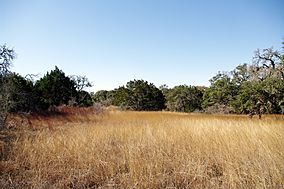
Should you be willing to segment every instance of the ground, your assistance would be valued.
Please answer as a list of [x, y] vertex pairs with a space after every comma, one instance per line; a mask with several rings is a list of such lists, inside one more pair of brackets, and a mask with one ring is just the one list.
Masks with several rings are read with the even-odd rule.
[[0, 188], [284, 188], [284, 116], [265, 116], [260, 120], [256, 118], [251, 119], [246, 116], [232, 115], [214, 115], [159, 112], [138, 112], [111, 110], [98, 114], [92, 111], [84, 110], [77, 110], [69, 114], [63, 114], [45, 117], [35, 116], [31, 120], [31, 124], [27, 124], [20, 129], [11, 129], [9, 141], [6, 137], [6, 147], [1, 150], [0, 177]]

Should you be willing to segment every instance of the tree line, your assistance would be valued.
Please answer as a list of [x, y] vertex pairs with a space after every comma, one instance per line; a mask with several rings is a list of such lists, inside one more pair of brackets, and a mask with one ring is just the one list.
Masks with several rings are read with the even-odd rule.
[[57, 67], [44, 75], [43, 77], [35, 81], [33, 77], [24, 77], [17, 73], [11, 71], [11, 66], [15, 56], [15, 51], [4, 45], [0, 47], [0, 125], [4, 124], [10, 112], [48, 111], [53, 107], [62, 105], [77, 106], [91, 106], [96, 103], [106, 106], [114, 105], [124, 109], [140, 111], [157, 111], [164, 110], [180, 112], [232, 113], [257, 115], [266, 114], [278, 114], [284, 112], [284, 55], [278, 51], [271, 48], [256, 51], [251, 64], [243, 64], [239, 65], [233, 70], [229, 72], [220, 72], [210, 79], [210, 87], [181, 85], [170, 88], [166, 85], [163, 85], [158, 88], [152, 83], [142, 80], [134, 80], [130, 81], [125, 85], [109, 91], [101, 90], [94, 93], [89, 93], [83, 89], [93, 86], [85, 76], [68, 76], [61, 70]]
[[125, 85], [109, 91], [103, 90], [99, 91], [92, 95], [93, 101], [106, 106], [112, 105], [121, 107], [121, 108], [141, 111], [156, 110], [164, 110], [180, 112], [195, 112], [218, 113], [231, 113], [255, 115], [270, 114], [277, 114], [284, 113], [284, 55], [272, 48], [256, 50], [251, 64], [240, 64], [234, 70], [227, 72], [220, 72], [210, 79], [210, 87], [181, 85], [170, 88], [166, 85], [163, 85], [158, 88], [151, 83], [143, 80], [136, 80], [130, 81]]

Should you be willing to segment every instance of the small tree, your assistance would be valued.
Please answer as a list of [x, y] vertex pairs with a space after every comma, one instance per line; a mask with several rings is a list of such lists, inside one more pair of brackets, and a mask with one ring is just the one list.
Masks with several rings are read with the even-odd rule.
[[13, 105], [10, 107], [9, 111], [15, 112], [19, 112], [19, 111], [23, 112], [27, 112], [33, 110], [35, 110], [36, 104], [36, 99], [37, 99], [34, 93], [33, 92], [33, 85], [32, 81], [29, 80], [16, 73], [8, 73], [4, 78], [4, 82], [8, 84], [9, 84], [10, 94], [10, 101]]
[[107, 96], [107, 99], [111, 100], [110, 101], [111, 105], [118, 106], [124, 109], [129, 109], [127, 99], [128, 101], [128, 97], [130, 93], [130, 91], [128, 89], [123, 86], [122, 86], [108, 92]]
[[112, 102], [110, 101], [112, 101], [109, 95], [112, 93], [106, 90], [100, 90], [98, 91], [94, 94], [92, 96], [93, 101], [96, 103], [98, 103], [104, 106], [108, 106], [111, 105]]
[[126, 85], [126, 87], [123, 86], [116, 89], [108, 92], [107, 97], [111, 102], [112, 105], [119, 106], [124, 109], [129, 109], [139, 111], [156, 111], [161, 110], [165, 108], [165, 98], [161, 90], [160, 90], [153, 84], [143, 80], [132, 80], [134, 81], [129, 81]]
[[39, 100], [39, 104], [42, 109], [46, 109], [51, 106], [56, 106], [65, 104], [66, 105], [68, 104], [69, 100], [71, 100], [76, 97], [77, 93], [75, 85], [75, 82], [70, 79], [69, 77], [65, 76], [65, 73], [57, 67], [56, 66], [54, 71], [53, 69], [50, 73], [48, 71], [47, 73], [44, 77], [37, 81], [35, 85], [35, 89], [37, 93], [40, 98]]
[[153, 84], [143, 80], [132, 80], [134, 81], [129, 81], [126, 85], [127, 92], [126, 101], [126, 106], [127, 106], [131, 109], [141, 111], [156, 111], [161, 110], [165, 108], [165, 98], [161, 90], [160, 90]]
[[227, 109], [226, 112], [230, 112], [231, 110], [231, 103], [238, 91], [238, 87], [232, 80], [229, 74], [221, 73], [219, 73], [210, 80], [211, 84], [211, 86], [205, 90], [203, 97], [202, 107], [206, 110], [207, 108], [216, 104], [222, 107], [221, 110]]
[[180, 85], [168, 90], [166, 94], [166, 100], [167, 98], [166, 106], [167, 104], [167, 109], [171, 111], [186, 112], [192, 112], [196, 110], [201, 110], [201, 103], [203, 94], [202, 91], [197, 88], [198, 87], [192, 86]]

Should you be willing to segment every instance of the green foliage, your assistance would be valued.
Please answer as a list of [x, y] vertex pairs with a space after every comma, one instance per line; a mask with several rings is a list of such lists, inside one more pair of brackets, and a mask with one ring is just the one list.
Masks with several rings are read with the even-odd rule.
[[128, 109], [140, 111], [156, 111], [161, 110], [165, 108], [165, 98], [161, 90], [160, 90], [151, 83], [146, 82], [148, 81], [140, 80], [132, 80], [134, 81], [129, 81], [126, 85], [126, 87], [123, 86], [116, 89], [112, 91], [109, 91], [106, 98], [110, 101], [112, 105], [119, 106], [125, 109]]
[[249, 80], [250, 80], [251, 76], [251, 74], [249, 72], [249, 65], [247, 64], [240, 64], [242, 65], [238, 65], [231, 73], [232, 77], [232, 83], [236, 85], [236, 86], [240, 86], [241, 85], [245, 82]]
[[93, 101], [96, 103], [98, 103], [104, 106], [108, 106], [112, 104], [113, 103], [112, 100], [113, 102], [112, 93], [114, 92], [110, 91], [104, 90], [100, 90], [98, 91], [94, 94], [92, 96]]
[[52, 106], [65, 105], [90, 106], [95, 102], [105, 106], [112, 105], [119, 106], [124, 109], [128, 109], [140, 111], [156, 111], [166, 108], [171, 111], [188, 112], [198, 111], [202, 110], [208, 112], [255, 114], [274, 113], [284, 113], [284, 55], [279, 52], [272, 49], [257, 50], [254, 55], [252, 64], [243, 64], [236, 67], [233, 71], [225, 73], [219, 73], [210, 80], [211, 86], [207, 88], [182, 85], [169, 89], [167, 85], [162, 85], [159, 89], [154, 85], [143, 80], [137, 80], [129, 81], [126, 85], [110, 91], [102, 90], [91, 95], [83, 89], [92, 85], [85, 76], [66, 76], [64, 72], [56, 67], [35, 83], [15, 73], [10, 73], [10, 67], [15, 56], [14, 51], [5, 46], [0, 46], [0, 125], [6, 118], [8, 112], [27, 111], [45, 110]]
[[201, 110], [201, 103], [203, 94], [201, 90], [196, 87], [192, 86], [180, 85], [168, 90], [166, 93], [166, 97], [167, 103], [166, 102], [167, 108], [167, 109], [171, 111], [186, 112], [192, 112], [196, 110]]
[[[246, 81], [248, 82], [244, 82], [239, 91], [237, 95], [235, 100], [231, 103], [236, 113], [243, 113], [247, 114], [252, 113], [256, 114], [261, 111], [260, 110], [262, 101], [263, 98], [261, 85], [257, 82], [252, 82]], [[257, 107], [256, 105], [257, 103]]]
[[49, 72], [42, 78], [35, 83], [35, 91], [39, 99], [38, 104], [41, 109], [47, 109], [51, 106], [67, 105], [90, 106], [93, 104], [92, 99], [89, 93], [83, 90], [86, 87], [92, 86], [88, 80], [85, 76], [72, 76], [70, 77], [66, 76], [64, 72], [57, 67], [56, 68], [49, 73]]
[[127, 109], [126, 104], [127, 99], [129, 94], [129, 90], [127, 89], [123, 86], [121, 87], [120, 87], [108, 92], [106, 98], [110, 100], [111, 105], [122, 107]]
[[37, 97], [34, 95], [33, 90], [33, 85], [32, 81], [26, 79], [18, 74], [14, 73], [9, 73], [11, 74], [7, 74], [4, 78], [4, 83], [9, 83], [9, 94], [10, 98], [9, 99], [11, 106], [8, 111], [14, 111], [12, 112], [22, 111], [26, 111], [35, 110]]
[[129, 81], [126, 85], [126, 90], [123, 90], [126, 92], [125, 99], [125, 106], [130, 108], [131, 109], [139, 111], [146, 111], [144, 110], [151, 111], [156, 111], [161, 110], [165, 108], [165, 98], [161, 90], [154, 86], [154, 84], [148, 82], [143, 80], [135, 80], [133, 81]]
[[224, 105], [230, 108], [230, 103], [234, 98], [237, 93], [238, 89], [237, 85], [232, 82], [232, 80], [228, 74], [224, 74], [219, 73], [210, 80], [211, 84], [209, 88], [205, 90], [203, 97], [202, 107], [205, 109], [215, 104]]
[[77, 96], [77, 92], [75, 86], [75, 82], [70, 79], [69, 77], [65, 76], [65, 74], [61, 69], [60, 71], [56, 66], [54, 71], [53, 69], [50, 73], [46, 72], [48, 73], [42, 78], [36, 82], [35, 86], [35, 90], [40, 98], [39, 100], [39, 104], [41, 108], [46, 109], [50, 106], [56, 106], [66, 104], [68, 104], [69, 100]]
[[246, 82], [242, 85], [240, 90], [236, 98], [232, 103], [237, 113], [243, 113], [250, 114], [248, 113], [258, 114], [262, 114], [266, 113], [273, 114], [281, 113], [281, 103], [284, 98], [284, 81], [276, 78], [267, 78], [260, 82], [254, 81], [250, 81]]
[[249, 66], [250, 65], [245, 64], [237, 66], [235, 70], [228, 74], [219, 74], [212, 79], [210, 88], [204, 93], [203, 100], [203, 109], [218, 104], [224, 105], [236, 113], [254, 114], [275, 113], [279, 113], [283, 112], [284, 86], [284, 71], [283, 56], [277, 51], [271, 49], [257, 50], [253, 59], [253, 64]]
[[76, 101], [78, 106], [87, 107], [91, 106], [93, 105], [93, 101], [91, 95], [87, 92], [83, 90], [79, 91], [77, 91], [77, 96]]
[[107, 100], [107, 96], [108, 92], [107, 90], [101, 90], [97, 91], [93, 96], [92, 94], [92, 97], [94, 101], [95, 102], [99, 103]]

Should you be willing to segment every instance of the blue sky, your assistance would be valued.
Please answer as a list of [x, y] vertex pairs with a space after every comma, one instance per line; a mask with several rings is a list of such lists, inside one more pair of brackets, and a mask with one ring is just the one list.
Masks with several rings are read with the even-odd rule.
[[17, 54], [17, 58], [14, 62], [13, 71], [25, 75], [29, 73], [38, 74], [42, 76], [56, 65], [68, 75], [85, 75], [93, 82], [94, 86], [91, 90], [112, 89], [125, 84], [131, 79], [143, 79], [153, 83], [157, 86], [166, 84], [172, 87], [179, 84], [196, 85], [209, 85], [208, 80], [219, 71], [229, 71], [235, 68], [238, 64], [251, 62], [254, 50], [273, 46], [276, 49], [281, 49], [281, 45], [284, 35], [284, 0], [163, 0], [8, 0], [0, 0], [1, 23], [0, 28], [0, 45], [6, 43], [9, 47], [14, 48]]

